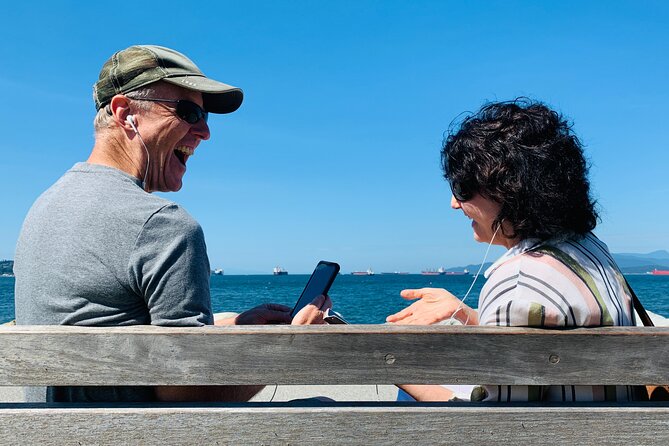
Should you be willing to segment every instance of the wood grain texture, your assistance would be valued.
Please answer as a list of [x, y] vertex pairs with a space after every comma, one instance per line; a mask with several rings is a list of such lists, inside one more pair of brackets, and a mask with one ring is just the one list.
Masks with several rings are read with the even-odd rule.
[[381, 384], [404, 383], [503, 384], [653, 384], [669, 382], [669, 328], [622, 327], [566, 330], [550, 330], [515, 328], [437, 326], [417, 327], [379, 325], [375, 326], [338, 326], [300, 327], [278, 326], [177, 328], [138, 326], [119, 328], [61, 327], [0, 327], [0, 385], [203, 385], [226, 384]]
[[243, 444], [314, 444], [379, 445], [418, 444], [462, 446], [471, 444], [548, 445], [553, 446], [583, 444], [612, 445], [648, 445], [669, 444], [669, 407], [623, 406], [544, 407], [525, 405], [503, 406], [464, 405], [406, 406], [388, 404], [364, 407], [337, 405], [325, 407], [227, 407], [221, 406], [199, 407], [113, 408], [28, 409], [6, 408], [0, 410], [0, 444], [78, 445], [101, 444], [147, 445], [200, 444], [234, 445]]

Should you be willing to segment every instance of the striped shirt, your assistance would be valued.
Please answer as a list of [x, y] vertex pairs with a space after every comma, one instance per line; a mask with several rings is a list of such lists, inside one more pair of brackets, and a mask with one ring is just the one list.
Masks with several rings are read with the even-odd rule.
[[[486, 271], [485, 276], [488, 280], [482, 289], [479, 300], [479, 325], [542, 327], [548, 328], [567, 327], [585, 327], [623, 325], [635, 325], [633, 306], [630, 292], [620, 271], [604, 243], [590, 233], [581, 238], [556, 243], [525, 240], [510, 249]], [[488, 401], [626, 401], [632, 399], [632, 389], [627, 386], [482, 386], [486, 390], [477, 399]]]

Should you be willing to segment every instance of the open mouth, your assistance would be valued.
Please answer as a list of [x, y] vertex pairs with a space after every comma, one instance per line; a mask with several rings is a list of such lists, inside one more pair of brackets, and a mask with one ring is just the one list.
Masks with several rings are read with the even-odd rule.
[[186, 162], [185, 157], [186, 155], [181, 152], [175, 150], [175, 155], [181, 164], [185, 165]]
[[174, 153], [177, 158], [180, 162], [182, 164], [185, 166], [188, 158], [193, 155], [194, 151], [194, 149], [187, 146], [178, 146], [174, 151]]

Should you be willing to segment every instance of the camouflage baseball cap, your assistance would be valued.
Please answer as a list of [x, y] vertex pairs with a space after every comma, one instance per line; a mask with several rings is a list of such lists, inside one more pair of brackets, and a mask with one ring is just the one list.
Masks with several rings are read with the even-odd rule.
[[107, 105], [116, 94], [121, 94], [130, 92], [160, 80], [191, 90], [202, 92], [204, 109], [209, 112], [216, 113], [229, 113], [238, 109], [243, 99], [243, 93], [241, 89], [207, 78], [192, 61], [182, 54], [174, 50], [164, 47], [152, 45], [136, 45], [118, 52], [105, 62], [102, 68], [98, 79], [93, 88], [93, 94], [97, 111]]

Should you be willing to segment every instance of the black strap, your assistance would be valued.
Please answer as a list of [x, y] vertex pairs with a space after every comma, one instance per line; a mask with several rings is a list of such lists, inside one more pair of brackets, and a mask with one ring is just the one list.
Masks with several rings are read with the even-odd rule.
[[627, 279], [623, 277], [627, 287], [632, 297], [633, 304], [634, 308], [638, 314], [644, 325], [645, 326], [654, 326], [654, 324], [643, 306], [630, 285], [627, 281]]

